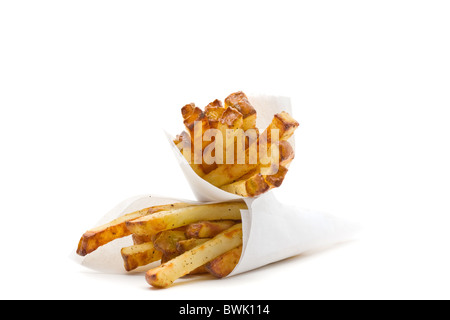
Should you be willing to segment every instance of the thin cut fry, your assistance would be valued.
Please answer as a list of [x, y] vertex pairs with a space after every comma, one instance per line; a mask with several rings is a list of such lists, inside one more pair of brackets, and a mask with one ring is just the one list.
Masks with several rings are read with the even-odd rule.
[[225, 191], [245, 197], [254, 197], [259, 195], [269, 190], [271, 188], [266, 181], [261, 173], [255, 172], [257, 173], [253, 174], [248, 178], [242, 179], [238, 181], [220, 188]]
[[132, 234], [143, 235], [155, 234], [162, 231], [176, 228], [188, 225], [195, 222], [205, 220], [240, 220], [241, 218], [240, 210], [248, 209], [245, 203], [240, 201], [241, 202], [234, 202], [200, 205], [173, 210], [162, 211], [157, 213], [127, 222], [127, 227]]
[[179, 254], [183, 254], [183, 253], [192, 249], [212, 239], [210, 238], [190, 238], [190, 239], [178, 241], [176, 245], [177, 249], [177, 251]]
[[141, 266], [144, 266], [156, 261], [160, 260], [163, 254], [155, 248], [152, 242], [145, 243], [128, 247], [122, 248], [121, 253], [122, 257], [124, 261], [124, 267], [126, 271], [131, 271]]
[[256, 119], [257, 115], [256, 111], [249, 101], [246, 95], [241, 91], [234, 93], [229, 95], [225, 100], [225, 108], [230, 106], [235, 108], [240, 111], [243, 115], [244, 122], [243, 123], [243, 129], [245, 130], [252, 129], [256, 128]]
[[209, 238], [213, 237], [229, 228], [237, 222], [233, 220], [221, 220], [219, 221], [201, 221], [193, 223], [187, 226], [185, 233], [188, 238]]
[[160, 251], [165, 255], [169, 255], [177, 253], [177, 242], [182, 240], [186, 240], [186, 236], [184, 231], [167, 230], [159, 233], [155, 238], [154, 243], [155, 248]]
[[190, 206], [190, 204], [182, 203], [173, 204], [158, 206], [147, 208], [134, 212], [125, 215], [106, 224], [87, 231], [84, 233], [79, 242], [77, 250], [77, 254], [84, 256], [94, 251], [100, 247], [116, 239], [131, 235], [131, 232], [127, 229], [126, 224], [129, 221], [164, 210], [182, 208]]
[[268, 144], [271, 140], [271, 136], [272, 130], [278, 130], [279, 136], [279, 140], [288, 140], [292, 136], [300, 124], [294, 119], [286, 112], [282, 112], [278, 114], [275, 114], [271, 123], [267, 128], [261, 135], [263, 137], [267, 137]]

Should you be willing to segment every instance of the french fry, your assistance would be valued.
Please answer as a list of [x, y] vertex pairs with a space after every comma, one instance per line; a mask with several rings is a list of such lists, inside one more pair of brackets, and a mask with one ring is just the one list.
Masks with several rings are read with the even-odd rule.
[[185, 240], [187, 238], [184, 231], [167, 230], [157, 234], [153, 242], [156, 249], [160, 251], [165, 255], [176, 254], [177, 252], [177, 245], [178, 241]]
[[190, 206], [190, 204], [182, 203], [173, 204], [151, 207], [127, 214], [104, 225], [89, 230], [84, 233], [79, 242], [77, 250], [77, 254], [84, 256], [94, 251], [100, 247], [116, 239], [131, 235], [131, 233], [126, 226], [126, 223], [135, 219], [155, 213], [163, 210], [183, 208]]
[[270, 175], [266, 175], [263, 177], [270, 189], [275, 188], [277, 188], [281, 186], [285, 178], [288, 171], [287, 167], [281, 166], [280, 166], [277, 173], [275, 174]]
[[131, 271], [141, 266], [144, 266], [156, 261], [160, 260], [163, 254], [155, 248], [152, 242], [148, 242], [144, 243], [127, 247], [121, 249], [121, 254], [124, 261], [124, 267], [126, 271]]
[[245, 197], [254, 197], [266, 192], [271, 188], [266, 181], [261, 173], [257, 172], [253, 174], [248, 178], [242, 178], [238, 181], [225, 186], [221, 187], [222, 190]]
[[198, 141], [202, 143], [202, 148], [201, 146], [202, 152], [210, 142], [203, 140], [204, 133], [210, 128], [208, 119], [204, 112], [200, 108], [196, 107], [192, 104], [185, 106], [182, 110], [182, 114], [184, 119], [184, 124], [187, 130], [190, 135], [192, 142]]
[[246, 95], [241, 91], [234, 93], [229, 95], [225, 100], [225, 107], [230, 107], [230, 106], [235, 108], [242, 113], [243, 117], [243, 130], [253, 129], [256, 128], [256, 121], [257, 115], [256, 111], [249, 101]]
[[225, 185], [232, 183], [240, 178], [244, 175], [253, 170], [257, 168], [257, 164], [232, 164], [228, 165], [224, 164], [225, 165], [219, 165], [218, 168], [203, 177], [204, 180], [214, 185], [219, 188]]
[[188, 119], [194, 112], [194, 111], [196, 107], [194, 103], [190, 103], [182, 107], [181, 110], [182, 116], [184, 120]]
[[[270, 154], [264, 158], [259, 160], [260, 162], [256, 169], [249, 172], [234, 182], [220, 187], [222, 190], [245, 197], [254, 197], [264, 193], [274, 186], [274, 184], [268, 184], [265, 176], [275, 175], [278, 180], [282, 177], [284, 180], [284, 176], [279, 171], [281, 165], [287, 165], [292, 161], [294, 152], [292, 147], [289, 142], [282, 140], [278, 142], [278, 148], [271, 148], [276, 145], [270, 144]], [[269, 182], [274, 182], [274, 179], [269, 179]]]
[[[206, 173], [204, 168], [202, 164], [199, 164], [195, 163], [194, 158], [194, 150], [192, 144], [191, 138], [187, 132], [183, 131], [180, 135], [178, 135], [174, 141], [174, 143], [178, 148], [180, 152], [185, 158], [191, 167], [198, 176], [203, 177]], [[212, 170], [208, 171], [209, 172]]]
[[289, 167], [290, 164], [295, 157], [295, 152], [292, 146], [288, 141], [284, 140], [280, 140], [279, 142], [280, 158], [280, 166]]
[[219, 121], [219, 120], [225, 111], [226, 110], [223, 106], [221, 101], [217, 99], [216, 100], [208, 104], [205, 108], [205, 114], [208, 118], [209, 122], [209, 127], [213, 129], [216, 129], [218, 125]]
[[278, 114], [275, 114], [270, 124], [267, 128], [261, 135], [262, 139], [267, 139], [267, 142], [270, 143], [271, 139], [272, 130], [278, 130], [279, 136], [279, 140], [287, 140], [294, 134], [295, 130], [299, 127], [299, 123], [294, 119], [286, 112], [282, 112]]
[[[228, 107], [219, 120], [217, 125], [217, 129], [221, 132], [223, 139], [222, 141], [223, 157], [224, 164], [227, 161], [226, 156], [228, 153], [234, 155], [236, 146], [235, 141], [235, 134], [238, 130], [242, 129], [243, 123], [243, 115], [236, 109], [232, 107]], [[215, 143], [216, 148], [220, 147], [220, 144]], [[232, 160], [234, 161], [234, 157]]]
[[188, 225], [197, 221], [208, 220], [240, 220], [241, 218], [240, 210], [244, 210], [248, 208], [244, 202], [227, 202], [229, 203], [224, 203], [200, 205], [173, 210], [162, 211], [154, 214], [130, 221], [128, 221], [126, 225], [131, 233], [139, 235], [151, 235], [165, 230], [172, 229]]
[[212, 239], [210, 238], [191, 238], [189, 239], [178, 241], [176, 245], [178, 254], [183, 254], [183, 253], [192, 249]]
[[165, 288], [171, 285], [174, 281], [213, 260], [228, 251], [241, 245], [242, 243], [242, 224], [236, 224], [236, 225], [218, 235], [212, 239], [199, 246], [180, 255], [156, 268], [150, 270], [146, 272], [146, 279], [149, 284], [155, 287], [161, 288]]
[[240, 259], [242, 252], [242, 245], [235, 248], [223, 254], [205, 265], [205, 268], [209, 273], [218, 278], [223, 278], [227, 276], [234, 270], [238, 263]]
[[132, 238], [133, 242], [135, 245], [142, 244], [148, 242], [153, 242], [154, 239], [156, 235], [138, 235], [132, 234]]
[[221, 220], [219, 221], [201, 221], [190, 224], [186, 228], [185, 234], [187, 238], [209, 238], [213, 237], [234, 225], [237, 222], [233, 220]]
[[[212, 239], [210, 238], [199, 239], [191, 238], [193, 239], [183, 240], [178, 242], [177, 245], [178, 255], [182, 254], [187, 251], [191, 250], [196, 247], [199, 246], [208, 241]], [[206, 270], [206, 265], [203, 265], [194, 270], [189, 273], [191, 275], [195, 275], [208, 273], [207, 268]]]
[[[281, 139], [286, 139], [290, 138], [295, 130], [295, 124], [291, 123], [288, 114], [279, 117], [276, 115], [271, 123], [265, 131], [263, 135], [259, 136], [258, 140], [254, 143], [258, 144], [259, 148], [267, 148], [266, 156], [262, 156], [258, 151], [256, 164], [249, 163], [241, 164], [227, 164], [219, 165], [218, 168], [203, 177], [204, 180], [220, 188], [231, 184], [242, 179], [243, 176], [254, 170], [256, 170], [261, 166], [267, 166], [273, 164], [279, 164], [282, 156], [286, 158], [284, 161], [289, 161], [288, 159], [292, 156], [293, 150], [287, 143], [281, 142], [282, 140], [278, 141], [278, 145], [272, 145], [271, 132], [271, 128], [285, 128], [279, 119], [284, 119], [287, 128], [285, 131], [281, 131]], [[245, 154], [245, 159], [250, 159], [250, 151], [253, 145], [250, 145]], [[237, 190], [243, 193], [244, 191], [242, 184]], [[236, 186], [226, 188], [232, 191]]]

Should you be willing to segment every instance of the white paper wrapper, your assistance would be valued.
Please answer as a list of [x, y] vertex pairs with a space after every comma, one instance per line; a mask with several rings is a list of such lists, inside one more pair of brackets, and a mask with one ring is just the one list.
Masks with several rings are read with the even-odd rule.
[[[249, 210], [242, 210], [243, 240], [243, 250], [239, 264], [229, 276], [240, 274], [305, 252], [328, 246], [349, 240], [354, 236], [356, 229], [353, 224], [324, 213], [310, 211], [294, 206], [280, 203], [271, 191], [256, 198], [243, 198], [226, 192], [206, 182], [195, 173], [173, 143], [173, 137], [168, 134], [169, 143], [173, 146], [174, 153], [198, 201], [202, 203], [210, 203], [241, 199], [246, 202]], [[116, 240], [100, 248], [84, 258], [76, 257], [81, 264], [89, 268], [103, 272], [114, 273], [126, 273], [123, 268], [123, 262], [119, 252], [121, 248], [132, 244], [132, 240], [128, 237]], [[103, 224], [127, 213], [156, 205], [179, 202], [196, 202], [183, 199], [169, 198], [151, 195], [144, 195], [125, 200], [113, 209], [99, 221], [98, 225]], [[290, 102], [289, 98], [269, 96], [249, 96], [250, 101], [258, 112], [257, 128], [266, 128], [271, 121], [274, 114], [284, 111], [292, 113]], [[138, 272], [151, 268], [151, 265], [134, 270]], [[292, 138], [291, 143], [295, 148], [295, 142]]]

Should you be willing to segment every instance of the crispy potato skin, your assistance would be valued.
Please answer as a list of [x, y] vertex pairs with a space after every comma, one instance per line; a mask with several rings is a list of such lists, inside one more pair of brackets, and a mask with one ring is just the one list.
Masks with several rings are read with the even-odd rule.
[[257, 172], [248, 177], [244, 178], [234, 183], [221, 187], [225, 191], [239, 195], [245, 197], [254, 197], [264, 193], [270, 189], [269, 185], [266, 181], [261, 173]]
[[144, 209], [127, 214], [104, 225], [87, 231], [83, 235], [80, 240], [76, 251], [78, 255], [84, 256], [94, 251], [100, 247], [116, 239], [131, 235], [132, 233], [127, 227], [127, 223], [145, 216], [147, 216], [164, 210], [184, 208], [192, 205], [185, 203], [173, 203], [175, 204], [162, 205]]
[[208, 272], [214, 276], [218, 278], [223, 278], [229, 275], [234, 269], [237, 265], [240, 259], [242, 252], [242, 246], [233, 249], [223, 254], [217, 258], [208, 263], [205, 267]]
[[224, 220], [220, 221], [201, 221], [188, 225], [186, 229], [185, 233], [188, 238], [209, 238], [213, 237], [231, 227], [236, 223], [236, 221], [230, 220]]
[[234, 107], [240, 111], [244, 116], [245, 118], [254, 114], [256, 114], [256, 110], [254, 108], [250, 103], [247, 96], [241, 91], [238, 92], [230, 94], [226, 99], [225, 97], [225, 107], [230, 107], [228, 106]]
[[285, 178], [288, 171], [289, 170], [285, 167], [281, 166], [276, 174], [272, 175], [265, 176], [264, 178], [266, 182], [270, 187], [271, 188], [277, 188], [281, 186]]
[[186, 226], [197, 221], [210, 220], [240, 220], [241, 218], [240, 210], [245, 210], [247, 207], [244, 201], [240, 201], [234, 202], [212, 204], [207, 204], [194, 206], [173, 210], [169, 210], [156, 213], [150, 216], [147, 216], [127, 222], [127, 228], [133, 233], [139, 235], [147, 235], [154, 234], [166, 230]]
[[218, 235], [212, 239], [197, 247], [180, 255], [156, 268], [147, 271], [146, 275], [146, 279], [149, 284], [158, 288], [165, 288], [169, 286], [177, 279], [187, 274], [213, 260], [228, 251], [241, 245], [242, 245], [242, 224], [236, 224], [236, 225]]
[[121, 253], [124, 263], [124, 267], [127, 272], [131, 271], [141, 266], [145, 266], [162, 258], [162, 253], [156, 249], [153, 244], [153, 243], [149, 242], [138, 245], [135, 245], [130, 247], [122, 248]]
[[190, 239], [179, 241], [176, 246], [177, 248], [177, 252], [180, 254], [182, 254], [187, 251], [191, 250], [196, 247], [212, 239], [210, 238], [190, 238]]
[[165, 255], [169, 255], [178, 253], [177, 248], [177, 242], [184, 240], [186, 240], [186, 236], [184, 231], [177, 231], [170, 230], [164, 231], [159, 233], [155, 238], [154, 243], [155, 248], [160, 251]]
[[126, 222], [151, 213], [151, 209], [144, 209], [115, 220], [110, 223], [100, 227], [90, 230], [86, 231], [81, 238], [78, 245], [76, 253], [81, 256], [85, 256], [93, 251], [115, 239], [116, 239], [131, 235], [131, 233], [126, 227]]
[[90, 253], [94, 251], [100, 247], [108, 243], [113, 239], [119, 238], [127, 236], [131, 234], [126, 228], [124, 229], [117, 226], [109, 228], [103, 232], [99, 233], [88, 231], [83, 235], [79, 242], [77, 250], [77, 254], [81, 256], [85, 256]]

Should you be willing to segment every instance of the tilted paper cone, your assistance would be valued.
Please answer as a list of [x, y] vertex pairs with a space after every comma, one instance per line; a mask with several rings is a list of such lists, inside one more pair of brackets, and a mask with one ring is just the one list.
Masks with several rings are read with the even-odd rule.
[[280, 203], [275, 197], [271, 191], [255, 199], [245, 199], [249, 210], [242, 211], [243, 229], [243, 252], [239, 264], [229, 276], [236, 275], [248, 271], [310, 251], [346, 241], [351, 239], [356, 230], [354, 225], [346, 221], [324, 213], [311, 211]]
[[[244, 199], [249, 209], [241, 211], [242, 215], [243, 235], [243, 251], [239, 264], [229, 276], [235, 275], [261, 267], [308, 251], [342, 242], [350, 239], [355, 230], [352, 224], [327, 214], [300, 209], [296, 207], [282, 204], [274, 197], [273, 193], [269, 192], [257, 198], [250, 198]], [[105, 273], [122, 274], [128, 273], [123, 269], [123, 261], [119, 250], [123, 248], [134, 244], [130, 236], [110, 242], [83, 258], [73, 253], [70, 258], [90, 269]], [[153, 195], [144, 195], [126, 199], [107, 213], [95, 226], [98, 226], [131, 212], [157, 205], [174, 203], [178, 202], [201, 203], [182, 199], [177, 199]], [[145, 266], [133, 271], [135, 273], [147, 270], [151, 266]]]

